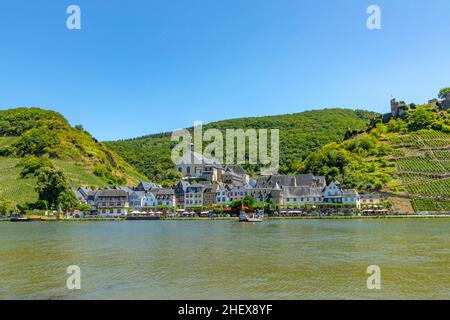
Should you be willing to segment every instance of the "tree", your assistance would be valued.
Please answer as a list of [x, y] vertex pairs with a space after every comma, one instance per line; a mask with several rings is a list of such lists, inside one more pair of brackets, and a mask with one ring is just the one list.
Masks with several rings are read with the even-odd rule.
[[82, 212], [87, 213], [85, 212], [89, 213], [90, 212], [92, 208], [91, 209], [91, 205], [87, 204], [78, 203], [75, 207], [77, 209]]
[[64, 193], [68, 188], [67, 179], [62, 171], [58, 169], [52, 168], [43, 168], [39, 173], [37, 177], [37, 183], [35, 189], [38, 194], [39, 200], [47, 201], [49, 208], [55, 207], [58, 203], [58, 199], [62, 193]]
[[67, 188], [67, 189], [60, 193], [57, 199], [57, 208], [63, 211], [67, 211], [67, 210], [75, 207], [78, 205], [78, 201], [74, 193], [71, 189]]
[[233, 201], [231, 205], [231, 207], [235, 210], [240, 210], [242, 207], [242, 205], [252, 210], [255, 207], [256, 203], [256, 202], [253, 196], [249, 195], [242, 199]]
[[32, 176], [37, 176], [42, 168], [53, 168], [53, 164], [51, 160], [47, 157], [37, 158], [39, 157], [34, 156], [30, 156], [23, 159], [18, 163], [16, 167], [21, 167], [22, 169], [20, 173], [20, 178], [24, 178]]
[[182, 180], [183, 176], [181, 172], [171, 169], [167, 170], [166, 170], [165, 174], [168, 180], [171, 182], [172, 186], [177, 184]]
[[409, 114], [408, 119], [408, 126], [410, 130], [415, 131], [428, 128], [435, 121], [436, 117], [433, 113], [427, 110], [423, 107], [418, 107], [415, 111]]
[[255, 205], [256, 202], [253, 196], [249, 195], [245, 197], [242, 202], [243, 202], [244, 206], [249, 207], [247, 208], [253, 209]]
[[23, 156], [32, 155], [41, 156], [45, 154], [59, 144], [59, 141], [55, 135], [56, 134], [47, 127], [37, 127], [29, 130], [22, 135], [13, 145], [15, 151], [18, 156]]
[[0, 215], [6, 215], [13, 209], [12, 206], [11, 202], [10, 202], [6, 200], [0, 199]]
[[450, 87], [446, 87], [446, 88], [441, 89], [438, 96], [440, 99], [444, 99], [446, 96], [450, 91]]

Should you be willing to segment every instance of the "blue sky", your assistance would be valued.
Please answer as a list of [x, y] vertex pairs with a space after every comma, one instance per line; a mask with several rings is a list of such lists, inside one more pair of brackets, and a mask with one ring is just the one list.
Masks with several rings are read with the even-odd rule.
[[[439, 89], [450, 84], [450, 0], [415, 1], [393, 0], [384, 1], [344, 0], [281, 0], [277, 1], [245, 0], [67, 0], [1, 0], [0, 5], [0, 109], [24, 106], [37, 106], [58, 111], [65, 115], [72, 124], [81, 124], [96, 137], [102, 140], [129, 138], [193, 125], [194, 119], [206, 122], [237, 117], [292, 113], [329, 107], [363, 108], [387, 113], [391, 94], [409, 102], [423, 102], [437, 95]], [[382, 14], [382, 30], [368, 30], [366, 26], [366, 8], [372, 4], [380, 5]], [[82, 30], [66, 29], [66, 8], [73, 3], [81, 7], [82, 14]]]

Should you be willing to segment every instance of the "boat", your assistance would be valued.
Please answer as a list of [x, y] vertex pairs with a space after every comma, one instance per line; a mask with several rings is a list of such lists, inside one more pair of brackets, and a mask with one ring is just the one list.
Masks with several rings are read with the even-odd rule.
[[155, 213], [149, 214], [151, 213], [144, 213], [127, 215], [125, 219], [131, 221], [150, 220], [160, 220], [161, 218], [161, 213], [159, 212]]
[[32, 221], [26, 217], [11, 217], [10, 220], [12, 222], [27, 222]]
[[243, 210], [241, 210], [240, 213], [239, 218], [239, 222], [263, 222], [263, 220], [262, 216], [252, 213], [254, 214], [248, 214]]
[[27, 217], [29, 221], [41, 221], [41, 216], [35, 215], [28, 215]]
[[41, 218], [40, 216], [40, 221], [56, 221], [57, 219], [57, 217], [55, 216], [42, 216]]

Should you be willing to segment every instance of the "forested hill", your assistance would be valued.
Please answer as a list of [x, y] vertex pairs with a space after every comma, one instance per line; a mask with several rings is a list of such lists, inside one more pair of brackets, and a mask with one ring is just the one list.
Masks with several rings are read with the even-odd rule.
[[426, 211], [450, 212], [450, 112], [439, 106], [439, 101], [424, 105], [409, 104], [403, 107], [404, 113], [400, 116], [393, 118], [388, 115], [374, 119], [366, 132], [355, 135], [340, 143], [330, 143], [313, 152], [296, 168], [295, 173], [312, 173], [326, 176], [328, 181], [337, 180], [346, 188], [356, 188], [359, 192], [370, 191], [377, 191], [385, 194], [397, 212]]
[[147, 179], [144, 175], [140, 174], [113, 151], [93, 137], [80, 126], [72, 127], [62, 115], [53, 111], [36, 108], [19, 108], [0, 111], [0, 197], [18, 202], [31, 201], [37, 197], [34, 190], [35, 182], [32, 178], [19, 179], [19, 173], [21, 169], [21, 163], [27, 166], [33, 166], [51, 161], [55, 167], [63, 171], [72, 185], [91, 185], [99, 187], [110, 185], [124, 185], [137, 183], [141, 179]]
[[[340, 142], [348, 130], [364, 130], [370, 119], [378, 114], [361, 110], [339, 109], [324, 109], [293, 114], [274, 116], [232, 119], [206, 124], [203, 129], [215, 128], [223, 131], [227, 129], [280, 129], [280, 168], [282, 173], [292, 173], [311, 152], [330, 142]], [[170, 181], [174, 175], [172, 162], [170, 158], [171, 150], [174, 145], [170, 139], [172, 133], [163, 133], [132, 139], [104, 143], [109, 147], [117, 152], [127, 161], [154, 181], [161, 183]], [[245, 166], [252, 173], [257, 173], [259, 168], [255, 166]]]

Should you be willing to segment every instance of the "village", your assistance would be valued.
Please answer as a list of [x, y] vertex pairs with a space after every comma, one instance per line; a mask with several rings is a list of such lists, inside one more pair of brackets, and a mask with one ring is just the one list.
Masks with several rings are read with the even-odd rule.
[[[252, 178], [239, 164], [223, 165], [220, 160], [202, 155], [196, 150], [191, 142], [188, 149], [173, 167], [182, 175], [182, 180], [171, 188], [164, 188], [154, 183], [141, 181], [136, 187], [112, 187], [101, 190], [94, 190], [84, 187], [73, 189], [79, 202], [90, 206], [91, 212], [73, 212], [71, 216], [80, 217], [84, 216], [106, 218], [148, 219], [171, 218], [197, 218], [236, 217], [245, 205], [247, 211], [257, 211], [266, 216], [285, 217], [330, 216], [377, 216], [403, 214], [394, 211], [388, 197], [380, 193], [358, 193], [357, 189], [344, 189], [338, 181], [326, 181], [326, 177], [310, 174], [288, 175], [262, 175]], [[408, 108], [404, 101], [397, 102], [393, 97], [390, 102], [390, 112], [382, 116], [384, 122], [403, 116]], [[450, 92], [447, 92], [442, 102], [434, 98], [427, 103], [436, 105], [442, 110], [448, 110], [450, 106]]]
[[248, 173], [239, 165], [230, 165], [222, 166], [217, 160], [207, 158], [195, 152], [192, 148], [189, 152], [189, 157], [196, 160], [177, 164], [175, 168], [184, 178], [172, 188], [164, 188], [152, 182], [141, 182], [133, 188], [125, 187], [112, 187], [96, 191], [83, 186], [74, 191], [79, 202], [91, 206], [91, 213], [73, 212], [72, 216], [78, 217], [123, 218], [139, 220], [166, 218], [185, 218], [234, 217], [239, 215], [239, 208], [248, 201], [255, 204], [246, 210], [262, 212], [266, 215], [293, 217], [297, 216], [364, 215], [380, 215], [389, 213], [389, 206], [380, 193], [359, 194], [355, 189], [343, 189], [338, 181], [327, 182], [324, 176], [315, 176], [311, 174], [289, 175], [268, 175], [251, 179]]

